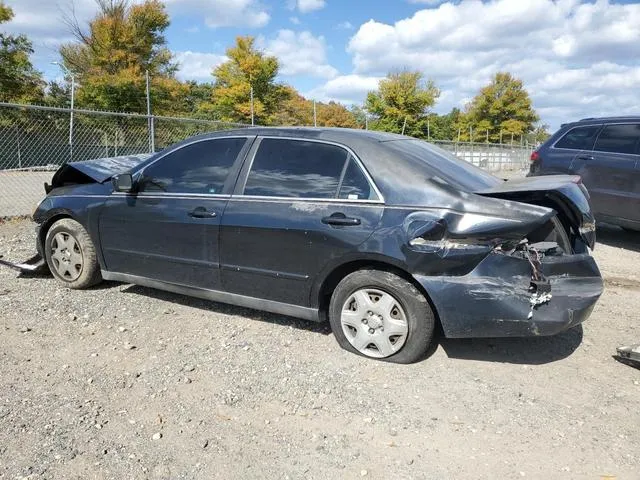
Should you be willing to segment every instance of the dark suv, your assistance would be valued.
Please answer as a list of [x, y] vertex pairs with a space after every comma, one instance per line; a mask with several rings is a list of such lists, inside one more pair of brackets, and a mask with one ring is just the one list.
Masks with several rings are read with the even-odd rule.
[[640, 231], [640, 116], [626, 117], [590, 118], [564, 125], [536, 151], [532, 153], [529, 176], [564, 174], [579, 175], [589, 192], [593, 211], [598, 221], [614, 224], [630, 230]]

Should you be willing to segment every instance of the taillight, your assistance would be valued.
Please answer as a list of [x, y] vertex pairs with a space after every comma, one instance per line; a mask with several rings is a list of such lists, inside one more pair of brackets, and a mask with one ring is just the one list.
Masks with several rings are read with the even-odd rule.
[[536, 151], [531, 152], [530, 161], [533, 163], [537, 162], [540, 158], [540, 156], [538, 152]]

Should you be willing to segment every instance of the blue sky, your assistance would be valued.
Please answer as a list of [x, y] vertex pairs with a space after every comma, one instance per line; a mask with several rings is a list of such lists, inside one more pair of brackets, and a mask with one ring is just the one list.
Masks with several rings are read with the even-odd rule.
[[[358, 104], [387, 72], [414, 68], [435, 81], [442, 93], [435, 110], [443, 113], [454, 107], [463, 107], [497, 71], [508, 71], [524, 80], [542, 120], [554, 129], [561, 123], [586, 116], [640, 113], [640, 2], [605, 0], [456, 0], [165, 0], [172, 22], [167, 32], [168, 43], [181, 65], [179, 77], [210, 82], [212, 68], [224, 60], [224, 52], [237, 35], [254, 35], [261, 49], [280, 58], [281, 68], [280, 80], [293, 85], [309, 98]], [[87, 21], [95, 12], [95, 0], [4, 0], [15, 9], [16, 17], [4, 30], [29, 34], [36, 49], [33, 63], [51, 79], [61, 74], [50, 62], [58, 60], [57, 48], [71, 38], [62, 20], [62, 12], [68, 11], [73, 3], [78, 18]]]

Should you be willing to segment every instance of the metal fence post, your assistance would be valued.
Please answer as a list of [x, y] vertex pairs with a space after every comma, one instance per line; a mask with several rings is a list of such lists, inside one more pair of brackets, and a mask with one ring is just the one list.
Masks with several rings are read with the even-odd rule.
[[155, 138], [154, 123], [154, 119], [151, 113], [150, 83], [149, 74], [148, 69], [146, 72], [146, 87], [147, 111], [148, 123], [149, 145], [149, 149], [151, 153], [155, 153]]

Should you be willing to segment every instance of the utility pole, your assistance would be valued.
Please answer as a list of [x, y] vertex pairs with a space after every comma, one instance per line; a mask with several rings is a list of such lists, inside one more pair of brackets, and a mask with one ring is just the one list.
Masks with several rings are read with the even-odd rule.
[[154, 123], [154, 119], [151, 114], [150, 82], [149, 73], [146, 69], [146, 90], [147, 112], [148, 121], [149, 143], [149, 148], [152, 153], [155, 153], [155, 140]]
[[402, 135], [404, 135], [407, 122], [407, 116], [405, 116], [403, 125], [402, 130]]
[[[253, 85], [251, 85], [251, 126], [255, 125], [255, 117], [253, 109]], [[249, 81], [251, 81], [251, 77], [249, 77]]]
[[316, 101], [314, 98], [313, 103], [313, 111], [314, 127], [317, 127], [317, 114]]
[[71, 105], [70, 116], [69, 139], [68, 141], [69, 145], [70, 161], [73, 161], [73, 137], [74, 115], [75, 86], [75, 75], [63, 64], [59, 62], [52, 62], [52, 64], [59, 66], [71, 79]]

